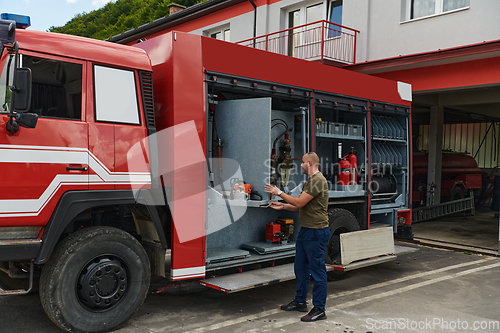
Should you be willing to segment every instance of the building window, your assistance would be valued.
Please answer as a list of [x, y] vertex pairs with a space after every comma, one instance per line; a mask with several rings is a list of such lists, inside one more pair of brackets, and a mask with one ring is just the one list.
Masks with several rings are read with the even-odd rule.
[[428, 16], [442, 14], [451, 11], [463, 8], [466, 8], [470, 6], [470, 0], [402, 0], [403, 8], [405, 12], [404, 20], [416, 19]]
[[323, 20], [324, 15], [323, 8], [323, 3], [319, 3], [311, 6], [306, 7], [306, 24], [312, 23], [318, 21]]
[[342, 12], [343, 0], [335, 0], [331, 2], [330, 6], [330, 10], [329, 21], [335, 23], [339, 25], [342, 25]]
[[230, 30], [229, 25], [225, 25], [225, 26], [209, 30], [210, 31], [205, 31], [204, 35], [208, 36], [215, 39], [227, 41], [229, 42], [230, 40]]
[[[286, 14], [287, 22], [286, 27], [290, 29], [307, 24], [310, 24], [306, 27], [294, 29], [288, 34], [288, 55], [294, 56], [298, 45], [305, 45], [317, 41], [321, 34], [321, 23], [311, 25], [311, 23], [326, 20], [342, 26], [342, 10], [343, 0], [329, 0], [317, 3], [310, 1], [286, 8]], [[339, 36], [341, 32], [338, 27], [332, 25], [328, 27], [327, 37], [330, 38]]]
[[291, 28], [310, 23], [322, 20], [326, 20], [337, 24], [342, 25], [342, 14], [343, 0], [332, 0], [332, 1], [308, 4], [304, 4], [297, 6], [289, 7], [287, 11], [287, 17], [288, 21], [287, 28]]
[[470, 6], [470, 0], [443, 0], [443, 12], [449, 11], [461, 8]]

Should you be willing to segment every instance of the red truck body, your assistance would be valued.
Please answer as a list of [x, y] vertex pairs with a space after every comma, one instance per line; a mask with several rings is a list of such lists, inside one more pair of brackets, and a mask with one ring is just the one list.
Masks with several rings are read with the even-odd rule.
[[[306, 88], [312, 91], [317, 90], [403, 105], [409, 102], [402, 101], [397, 89], [397, 83], [316, 63], [270, 53], [209, 38], [178, 32], [170, 32], [135, 45], [147, 52], [153, 65], [155, 96], [155, 107], [157, 111], [157, 127], [158, 131], [189, 121], [194, 121], [205, 156], [207, 156], [206, 139], [207, 134], [206, 121], [207, 114], [206, 107], [205, 76], [206, 72], [219, 73]], [[205, 235], [186, 243], [179, 243], [179, 238], [174, 231], [172, 241], [172, 279], [195, 277], [204, 277]], [[171, 209], [181, 211], [182, 227], [192, 230], [203, 229], [199, 222], [205, 219], [205, 196], [199, 195], [194, 206], [176, 208], [176, 201]], [[187, 187], [194, 191], [190, 194], [204, 192], [206, 180], [203, 172], [199, 176], [190, 178], [186, 187], [186, 177], [173, 176], [173, 188], [183, 190]], [[288, 71], [287, 68], [300, 68], [300, 71]], [[176, 272], [195, 272], [188, 275]], [[187, 221], [191, 221], [189, 226], [183, 225]]]

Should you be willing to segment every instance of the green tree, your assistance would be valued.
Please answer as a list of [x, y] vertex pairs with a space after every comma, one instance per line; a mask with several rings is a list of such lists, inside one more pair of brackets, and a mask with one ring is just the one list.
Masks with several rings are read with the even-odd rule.
[[124, 32], [163, 17], [168, 16], [169, 10], [167, 6], [173, 2], [188, 7], [207, 0], [178, 0], [174, 1], [170, 0], [118, 0], [114, 2], [109, 2], [101, 8], [88, 13], [84, 12], [76, 15], [63, 26], [59, 27], [51, 26], [48, 31], [53, 32], [81, 36], [104, 40]]

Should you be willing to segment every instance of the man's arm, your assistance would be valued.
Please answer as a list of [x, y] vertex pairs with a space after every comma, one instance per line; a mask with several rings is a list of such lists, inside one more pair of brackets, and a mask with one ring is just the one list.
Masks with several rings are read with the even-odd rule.
[[297, 211], [300, 209], [290, 204], [281, 202], [270, 202], [269, 208], [270, 207], [276, 210], [282, 210]]
[[[289, 204], [295, 207], [297, 209], [293, 209], [293, 210], [297, 210], [301, 208], [314, 198], [313, 196], [303, 191], [299, 197], [295, 197], [282, 192], [280, 196], [283, 200], [284, 200]], [[277, 187], [267, 184], [266, 183], [265, 190], [268, 192], [274, 195], [278, 195], [279, 190], [280, 191]], [[292, 209], [288, 209], [288, 207], [282, 209], [292, 210]]]

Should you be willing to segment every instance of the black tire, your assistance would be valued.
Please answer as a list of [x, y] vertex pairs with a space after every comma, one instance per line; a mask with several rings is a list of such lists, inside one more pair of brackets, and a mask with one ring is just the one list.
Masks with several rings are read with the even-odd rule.
[[149, 261], [146, 252], [139, 242], [129, 234], [119, 229], [108, 227], [91, 227], [76, 232], [65, 239], [57, 246], [47, 263], [43, 268], [40, 280], [40, 297], [43, 308], [51, 320], [65, 331], [80, 332], [102, 332], [116, 329], [127, 321], [135, 312], [143, 302], [146, 297], [151, 277]]
[[452, 191], [450, 195], [450, 199], [451, 201], [463, 199], [465, 198], [465, 190], [460, 186], [456, 186]]
[[340, 234], [347, 232], [356, 231], [360, 230], [359, 225], [355, 217], [352, 213], [344, 209], [336, 208], [328, 210], [329, 216], [329, 225], [331, 232], [330, 238], [327, 244], [327, 247], [325, 253], [325, 262], [328, 264], [340, 263], [341, 256], [340, 245]]

